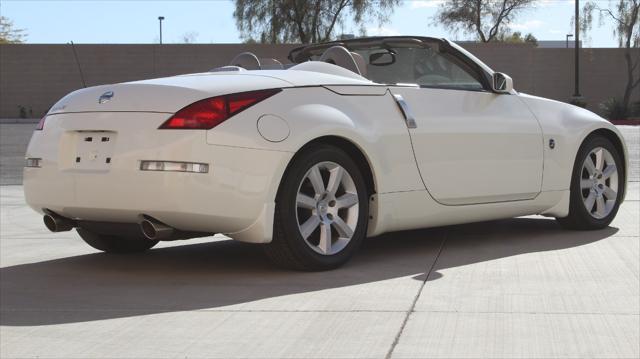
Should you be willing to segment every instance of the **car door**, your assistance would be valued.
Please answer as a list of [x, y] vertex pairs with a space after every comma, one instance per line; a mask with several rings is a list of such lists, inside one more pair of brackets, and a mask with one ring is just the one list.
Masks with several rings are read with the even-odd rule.
[[416, 125], [409, 129], [417, 164], [426, 187], [434, 199], [445, 205], [461, 205], [533, 199], [540, 191], [543, 171], [543, 137], [537, 120], [516, 94], [500, 94], [489, 91], [482, 83], [481, 76], [454, 59], [433, 53], [428, 61], [438, 61], [434, 66], [423, 68], [424, 75], [417, 78], [420, 87], [390, 87], [392, 93], [406, 106], [406, 110], [413, 114]]

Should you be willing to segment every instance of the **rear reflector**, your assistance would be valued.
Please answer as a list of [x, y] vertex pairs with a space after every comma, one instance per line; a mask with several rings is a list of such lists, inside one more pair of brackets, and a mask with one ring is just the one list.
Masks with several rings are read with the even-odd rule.
[[145, 171], [160, 171], [181, 172], [204, 173], [208, 173], [209, 168], [208, 164], [202, 163], [181, 162], [171, 161], [141, 161], [140, 170]]
[[202, 100], [185, 107], [177, 112], [160, 126], [159, 129], [211, 129], [223, 122], [234, 115], [272, 96], [281, 91], [281, 89], [269, 89], [263, 90], [239, 93], [215, 97]]
[[43, 130], [45, 122], [46, 116], [46, 114], [39, 122], [36, 128], [36, 130]]

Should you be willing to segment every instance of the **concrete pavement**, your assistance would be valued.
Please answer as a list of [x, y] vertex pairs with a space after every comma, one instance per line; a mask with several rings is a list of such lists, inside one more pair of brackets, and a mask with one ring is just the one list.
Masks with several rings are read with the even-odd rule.
[[[39, 216], [25, 205], [21, 186], [0, 186], [0, 358], [140, 358], [198, 357], [291, 358], [553, 358], [640, 358], [640, 182], [630, 182], [627, 199], [611, 226], [601, 231], [577, 232], [561, 230], [553, 220], [536, 216], [458, 226], [394, 233], [369, 239], [351, 263], [338, 270], [320, 273], [299, 273], [276, 269], [262, 256], [259, 247], [230, 241], [223, 237], [162, 244], [142, 255], [106, 255], [92, 250], [73, 232], [50, 234], [44, 227]], [[19, 182], [18, 170], [22, 165], [23, 139], [34, 125], [1, 125], [1, 183]], [[640, 156], [640, 129], [628, 127], [625, 131], [632, 159], [631, 179], [637, 181]]]
[[299, 273], [275, 269], [263, 258], [258, 247], [226, 240], [222, 235], [210, 240], [163, 243], [148, 253], [137, 255], [105, 255], [86, 246], [74, 232], [50, 234], [44, 228], [39, 217], [24, 205], [21, 186], [1, 186], [0, 270], [0, 357], [128, 358], [139, 357], [355, 358], [478, 357], [508, 358], [593, 357], [631, 358], [640, 356], [639, 182], [631, 183], [629, 196], [611, 227], [597, 232], [562, 231], [551, 218], [532, 217], [391, 234], [369, 239], [360, 253], [343, 269], [320, 273]]

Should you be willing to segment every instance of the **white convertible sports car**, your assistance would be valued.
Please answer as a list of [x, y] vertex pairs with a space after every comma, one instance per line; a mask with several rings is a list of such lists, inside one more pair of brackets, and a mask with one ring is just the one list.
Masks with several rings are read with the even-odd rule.
[[496, 72], [456, 44], [443, 39], [419, 37], [374, 37], [304, 46], [290, 52], [291, 66], [243, 52], [229, 65], [203, 73], [93, 87], [72, 92], [55, 104], [41, 121], [28, 146], [23, 187], [29, 206], [43, 214], [46, 226], [53, 232], [75, 229], [88, 244], [105, 252], [132, 252], [150, 249], [159, 241], [209, 236], [221, 232], [236, 240], [263, 244], [267, 255], [279, 265], [306, 270], [332, 269], [348, 261], [365, 237], [393, 231], [463, 223], [534, 214], [556, 217], [562, 226], [574, 229], [600, 229], [610, 224], [626, 194], [627, 155], [624, 140], [615, 127], [592, 112], [568, 104], [518, 93], [507, 75]]

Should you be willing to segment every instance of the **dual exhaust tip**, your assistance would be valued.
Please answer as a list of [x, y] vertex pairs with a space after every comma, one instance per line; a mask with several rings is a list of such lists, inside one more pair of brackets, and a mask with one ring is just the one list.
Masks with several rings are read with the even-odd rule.
[[175, 230], [171, 227], [168, 226], [163, 223], [151, 218], [144, 216], [140, 224], [140, 228], [142, 233], [147, 239], [152, 240], [168, 240], [173, 239]]
[[167, 241], [188, 239], [211, 236], [216, 233], [188, 231], [179, 230], [169, 226], [153, 218], [142, 214], [140, 223], [139, 223], [141, 232], [147, 239], [156, 241], [161, 240]]
[[78, 226], [76, 222], [72, 220], [58, 215], [50, 211], [45, 211], [45, 214], [43, 218], [43, 221], [46, 227], [52, 232], [60, 232], [69, 231]]
[[[163, 223], [147, 216], [142, 216], [142, 219], [139, 224], [142, 233], [148, 240], [169, 240], [174, 239], [179, 232]], [[45, 214], [43, 217], [43, 221], [46, 227], [52, 232], [62, 232], [69, 231], [78, 226], [76, 221], [59, 215], [49, 210], [45, 210]]]

